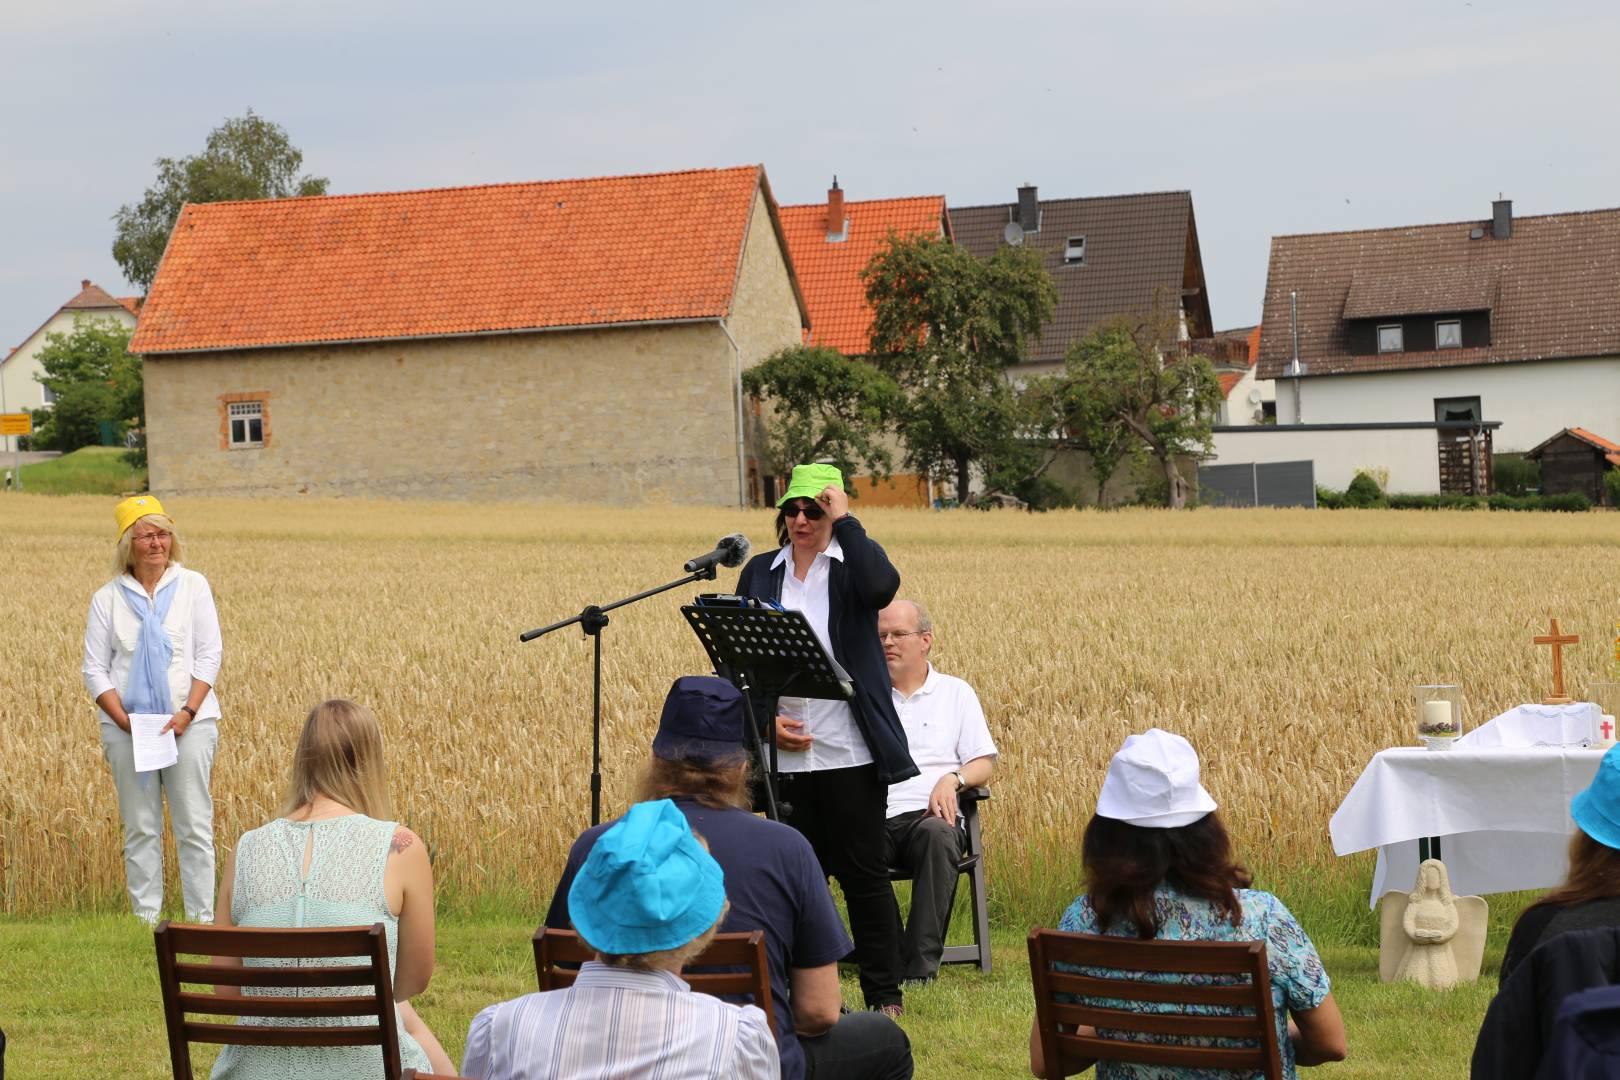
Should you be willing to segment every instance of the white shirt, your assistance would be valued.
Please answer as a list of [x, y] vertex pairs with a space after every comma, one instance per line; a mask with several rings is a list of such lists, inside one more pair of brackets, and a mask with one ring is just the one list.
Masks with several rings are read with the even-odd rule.
[[[872, 754], [847, 702], [816, 698], [786, 697], [779, 699], [778, 713], [807, 723], [804, 732], [814, 739], [809, 751], [796, 752], [778, 749], [778, 771], [791, 773], [847, 768], [872, 763]], [[817, 553], [802, 582], [795, 576], [791, 543], [782, 547], [772, 564], [772, 570], [784, 565], [780, 603], [784, 609], [802, 611], [823, 648], [833, 654], [828, 629], [830, 606], [828, 587], [832, 559], [843, 561], [842, 547], [834, 537], [824, 551]]]
[[614, 1080], [657, 1076], [666, 1080], [694, 1080], [725, 1077], [746, 1080], [780, 1080], [778, 1050], [763, 1011], [752, 1005], [738, 1006], [692, 990], [671, 972], [627, 970], [591, 961], [584, 964], [572, 988], [531, 994], [483, 1009], [470, 1024], [461, 1074], [482, 1080]]
[[963, 764], [981, 757], [998, 757], [980, 702], [971, 686], [959, 678], [939, 672], [930, 665], [924, 682], [909, 698], [896, 689], [892, 690], [895, 706], [906, 734], [912, 758], [921, 774], [889, 787], [887, 817], [926, 808], [931, 791], [941, 775], [958, 770]]
[[[163, 624], [173, 647], [168, 680], [174, 710], [187, 702], [193, 676], [211, 687], [194, 720], [218, 719], [221, 711], [213, 687], [217, 680], [223, 655], [219, 619], [207, 578], [176, 563], [169, 566], [159, 580], [159, 590], [173, 580], [176, 591]], [[110, 689], [117, 689], [121, 696], [127, 687], [132, 658], [139, 641], [141, 622], [122, 590], [123, 585], [144, 593], [144, 588], [128, 573], [103, 585], [92, 597], [85, 634], [82, 673], [85, 686], [93, 699]], [[114, 724], [107, 712], [98, 709], [102, 724]]]

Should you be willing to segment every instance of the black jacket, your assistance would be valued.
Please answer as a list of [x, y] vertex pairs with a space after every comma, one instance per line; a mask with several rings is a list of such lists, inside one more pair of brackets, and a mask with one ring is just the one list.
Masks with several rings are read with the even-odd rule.
[[[856, 692], [850, 708], [870, 750], [883, 784], [892, 784], [920, 774], [910, 755], [904, 731], [893, 704], [891, 682], [883, 649], [877, 633], [877, 613], [895, 598], [901, 578], [880, 545], [870, 539], [857, 519], [848, 514], [833, 524], [833, 535], [842, 549], [843, 560], [832, 559], [828, 580], [829, 602], [828, 636], [832, 656], [851, 677]], [[742, 569], [735, 591], [740, 595], [780, 601], [785, 565], [771, 570], [779, 548], [754, 556]], [[776, 700], [764, 699], [755, 706], [762, 723], [776, 715]]]
[[1470, 1073], [1472, 1080], [1522, 1080], [1536, 1076], [1543, 1056], [1549, 1047], [1559, 1007], [1569, 994], [1584, 989], [1620, 983], [1620, 928], [1606, 928], [1575, 931], [1549, 938], [1530, 952], [1502, 985], [1488, 1009], [1476, 1041]]

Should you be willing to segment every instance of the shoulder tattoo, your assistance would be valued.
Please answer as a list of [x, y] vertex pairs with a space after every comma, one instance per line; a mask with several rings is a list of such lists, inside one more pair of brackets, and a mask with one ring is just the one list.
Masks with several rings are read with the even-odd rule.
[[416, 836], [407, 828], [403, 826], [398, 826], [393, 837], [390, 850], [392, 854], [401, 853], [415, 842]]

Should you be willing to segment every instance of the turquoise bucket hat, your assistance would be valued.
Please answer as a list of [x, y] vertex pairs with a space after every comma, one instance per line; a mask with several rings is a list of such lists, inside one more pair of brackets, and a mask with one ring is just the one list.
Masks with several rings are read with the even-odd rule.
[[587, 944], [602, 954], [633, 955], [672, 949], [696, 939], [714, 925], [724, 906], [725, 894], [722, 868], [695, 838], [685, 816], [667, 799], [636, 804], [596, 841], [568, 892], [568, 911], [574, 927]]
[[1575, 823], [1592, 839], [1610, 848], [1620, 849], [1620, 747], [1612, 747], [1604, 754], [1592, 783], [1572, 798], [1570, 811]]

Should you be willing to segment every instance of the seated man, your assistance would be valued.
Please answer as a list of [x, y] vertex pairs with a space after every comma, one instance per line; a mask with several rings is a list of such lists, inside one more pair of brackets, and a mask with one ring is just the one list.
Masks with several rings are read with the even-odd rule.
[[902, 942], [903, 977], [910, 982], [927, 982], [937, 975], [944, 946], [944, 935], [959, 875], [958, 866], [965, 847], [965, 834], [959, 822], [958, 792], [989, 782], [997, 753], [975, 691], [961, 679], [935, 671], [929, 660], [934, 633], [927, 610], [918, 602], [900, 598], [879, 612], [878, 627], [892, 682], [894, 702], [920, 775], [889, 788], [887, 818], [890, 865], [907, 870], [913, 877], [910, 911]]
[[[649, 761], [638, 785], [636, 799], [670, 799], [706, 842], [724, 872], [730, 908], [721, 932], [764, 931], [783, 1080], [817, 1076], [906, 1080], [914, 1070], [907, 1036], [891, 1019], [875, 1011], [842, 1015], [836, 963], [853, 948], [834, 905], [816, 855], [802, 833], [751, 813], [751, 764], [745, 744], [745, 714], [741, 695], [731, 684], [713, 677], [677, 678], [666, 699]], [[568, 928], [571, 914], [571, 885], [608, 827], [600, 825], [585, 832], [573, 845], [545, 922], [548, 927]]]
[[695, 1080], [720, 1076], [773, 1080], [780, 1071], [776, 1047], [764, 1014], [752, 1005], [739, 1006], [693, 991], [678, 976], [682, 966], [708, 946], [725, 915], [726, 901], [723, 872], [693, 833], [685, 817], [667, 800], [637, 804], [601, 837], [575, 878], [568, 898], [575, 929], [597, 956], [582, 966], [574, 984], [566, 989], [534, 993], [484, 1009], [471, 1021], [462, 1073], [485, 1080], [600, 1080], [654, 1076]]

